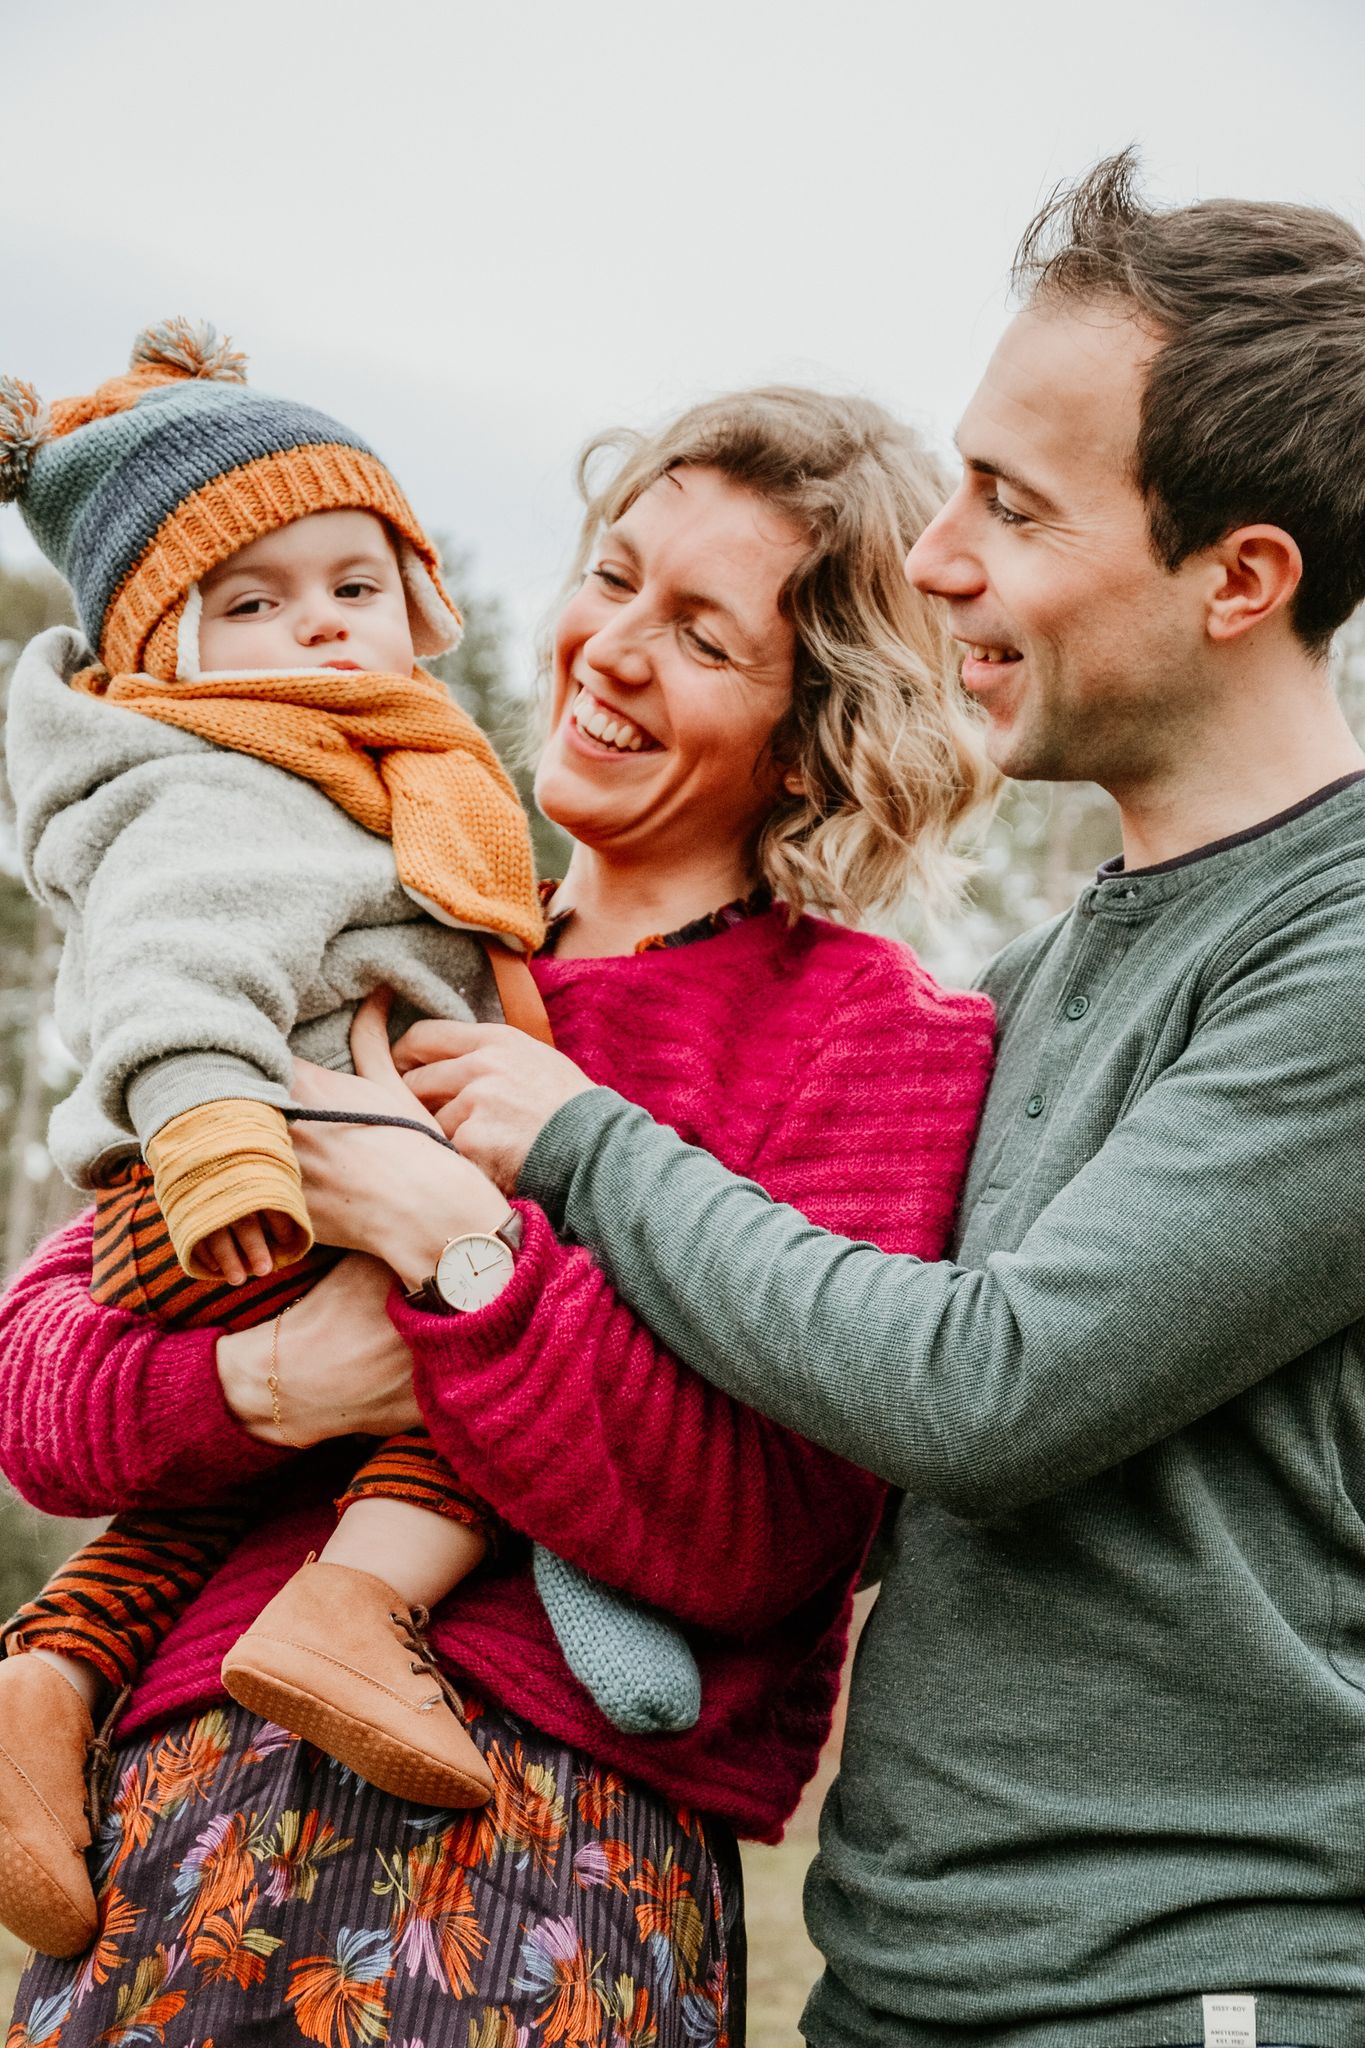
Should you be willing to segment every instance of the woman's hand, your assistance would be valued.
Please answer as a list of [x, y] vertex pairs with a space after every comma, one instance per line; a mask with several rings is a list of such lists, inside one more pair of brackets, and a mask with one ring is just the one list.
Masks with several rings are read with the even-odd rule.
[[595, 1086], [570, 1059], [507, 1025], [468, 1025], [423, 1020], [412, 1026], [393, 1048], [393, 1061], [414, 1098], [435, 1114], [440, 1128], [499, 1188], [510, 1194], [537, 1136], [550, 1117], [571, 1098]]
[[358, 1073], [342, 1074], [297, 1061], [292, 1092], [300, 1106], [364, 1115], [397, 1116], [429, 1126], [432, 1135], [389, 1127], [292, 1121], [290, 1133], [303, 1176], [305, 1198], [318, 1238], [324, 1243], [367, 1252], [388, 1264], [410, 1288], [428, 1278], [449, 1238], [467, 1231], [493, 1231], [508, 1219], [507, 1205], [490, 1181], [456, 1153], [436, 1142], [440, 1130], [405, 1086], [390, 1056], [384, 1019], [387, 1005], [372, 998], [358, 1012], [351, 1040]]
[[[268, 1444], [307, 1446], [329, 1438], [354, 1434], [382, 1437], [420, 1426], [421, 1416], [412, 1390], [412, 1358], [388, 1319], [385, 1306], [394, 1275], [372, 1257], [345, 1257], [280, 1320], [219, 1338], [216, 1350], [219, 1379], [227, 1406], [246, 1434]], [[268, 1381], [273, 1356], [278, 1377], [280, 1423], [275, 1425]]]

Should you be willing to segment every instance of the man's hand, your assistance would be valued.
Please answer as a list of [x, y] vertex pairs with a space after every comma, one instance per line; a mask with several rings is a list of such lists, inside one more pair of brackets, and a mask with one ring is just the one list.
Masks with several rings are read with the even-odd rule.
[[567, 1057], [506, 1025], [469, 1025], [424, 1020], [412, 1026], [392, 1049], [394, 1062], [416, 1099], [434, 1113], [442, 1130], [506, 1194], [512, 1193], [525, 1160], [545, 1123], [566, 1101], [596, 1085]]

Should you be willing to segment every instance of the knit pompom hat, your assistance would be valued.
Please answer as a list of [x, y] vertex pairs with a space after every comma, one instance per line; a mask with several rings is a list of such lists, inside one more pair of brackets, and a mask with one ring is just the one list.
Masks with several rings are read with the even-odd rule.
[[434, 655], [458, 643], [461, 617], [442, 586], [438, 556], [387, 468], [357, 435], [317, 410], [247, 389], [244, 358], [210, 326], [174, 318], [144, 331], [135, 341], [128, 370], [88, 395], [43, 405], [30, 385], [0, 376], [0, 502], [15, 501], [41, 550], [71, 585], [84, 631], [110, 673], [147, 673], [168, 681], [177, 675], [177, 635], [187, 598], [203, 576], [254, 540], [313, 513], [353, 508], [377, 514], [395, 535], [418, 655]]

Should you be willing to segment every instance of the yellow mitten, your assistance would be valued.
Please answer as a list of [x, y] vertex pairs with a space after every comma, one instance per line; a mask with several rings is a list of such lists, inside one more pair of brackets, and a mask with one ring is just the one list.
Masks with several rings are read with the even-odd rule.
[[212, 1232], [231, 1226], [260, 1211], [284, 1214], [295, 1227], [287, 1243], [269, 1245], [276, 1270], [293, 1264], [311, 1248], [314, 1238], [302, 1191], [301, 1177], [284, 1118], [276, 1108], [253, 1100], [220, 1100], [188, 1110], [164, 1125], [146, 1145], [146, 1161], [153, 1174], [155, 1192], [182, 1268], [193, 1277], [210, 1280], [218, 1276], [195, 1257], [199, 1246]]

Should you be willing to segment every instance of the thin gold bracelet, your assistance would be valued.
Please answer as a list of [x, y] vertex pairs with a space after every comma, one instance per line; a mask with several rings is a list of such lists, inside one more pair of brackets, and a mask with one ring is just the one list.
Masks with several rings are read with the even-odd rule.
[[272, 1423], [279, 1432], [285, 1444], [292, 1448], [302, 1450], [308, 1447], [301, 1444], [284, 1432], [280, 1396], [280, 1384], [278, 1370], [278, 1350], [280, 1330], [283, 1321], [295, 1303], [290, 1303], [272, 1323], [270, 1366], [266, 1384], [271, 1397]]

